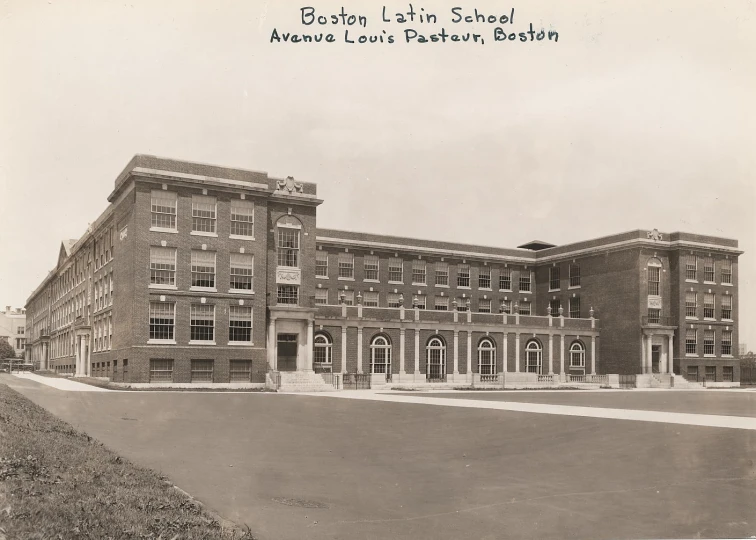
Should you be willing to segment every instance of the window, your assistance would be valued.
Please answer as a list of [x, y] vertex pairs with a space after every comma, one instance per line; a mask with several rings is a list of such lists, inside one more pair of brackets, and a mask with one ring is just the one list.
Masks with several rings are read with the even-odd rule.
[[449, 284], [449, 278], [448, 263], [442, 262], [437, 262], [435, 270], [435, 285], [448, 286]]
[[390, 258], [388, 267], [389, 271], [389, 282], [403, 283], [403, 261], [398, 258]]
[[686, 300], [685, 298], [686, 306], [686, 317], [697, 318], [697, 293], [689, 291], [686, 294]]
[[190, 308], [190, 341], [207, 341], [212, 342], [214, 339], [214, 306], [203, 304], [192, 304]]
[[704, 293], [704, 319], [713, 319], [715, 316], [715, 295], [712, 293]]
[[527, 372], [541, 374], [542, 370], [542, 349], [540, 343], [535, 340], [530, 340], [526, 346], [526, 354]]
[[688, 366], [687, 371], [687, 380], [694, 381], [698, 381], [698, 366]]
[[685, 348], [685, 354], [697, 354], [697, 329], [686, 329]]
[[716, 381], [716, 366], [705, 366], [705, 380], [708, 381]]
[[531, 315], [531, 305], [529, 302], [525, 302], [521, 304], [519, 304], [519, 310], [518, 310], [520, 315]]
[[704, 282], [708, 282], [713, 283], [715, 282], [715, 268], [713, 259], [708, 257], [704, 259]]
[[728, 295], [721, 296], [720, 308], [721, 312], [721, 318], [724, 320], [732, 320], [732, 296]]
[[551, 316], [555, 316], [553, 317], [559, 316], [559, 310], [561, 307], [561, 301], [558, 299], [552, 299], [549, 303], [549, 307], [551, 308], [550, 312]]
[[569, 268], [569, 278], [570, 282], [569, 287], [578, 287], [581, 285], [581, 281], [580, 266], [577, 264], [571, 264]]
[[581, 314], [580, 305], [580, 297], [574, 297], [569, 299], [569, 318], [580, 318]]
[[254, 237], [254, 204], [248, 200], [231, 200], [231, 211], [230, 215], [231, 223], [230, 234], [235, 236]]
[[512, 301], [510, 300], [502, 300], [500, 307], [500, 312], [502, 313], [511, 314], [512, 312]]
[[571, 344], [569, 352], [570, 356], [570, 368], [585, 369], [585, 347], [580, 341], [576, 341]]
[[379, 292], [366, 291], [363, 296], [363, 302], [364, 306], [369, 307], [379, 307]]
[[470, 288], [470, 266], [466, 264], [460, 264], [457, 268], [457, 286]]
[[300, 229], [278, 226], [278, 266], [291, 267], [298, 267], [300, 243]]
[[733, 372], [734, 371], [732, 366], [723, 366], [723, 381], [732, 382], [733, 382], [734, 379]]
[[446, 366], [445, 362], [446, 352], [446, 345], [440, 337], [432, 337], [429, 341], [426, 347], [426, 378], [435, 380], [444, 379], [446, 375]]
[[354, 279], [354, 255], [351, 253], [339, 253], [339, 261], [338, 276], [339, 278]]
[[332, 364], [332, 344], [329, 336], [321, 333], [315, 335], [313, 342], [313, 366], [316, 371], [330, 371]]
[[175, 313], [175, 304], [163, 302], [150, 302], [149, 325], [149, 340], [174, 340]]
[[732, 356], [732, 331], [723, 330], [721, 334], [721, 354], [724, 356]]
[[151, 227], [156, 228], [176, 230], [177, 201], [177, 194], [172, 192], [162, 191], [151, 191]]
[[464, 312], [468, 311], [468, 299], [462, 298], [456, 298], [456, 307], [457, 311]]
[[192, 287], [215, 288], [216, 255], [215, 252], [200, 251], [194, 250], [191, 253]]
[[278, 285], [277, 290], [277, 304], [298, 305], [298, 287], [290, 285]]
[[251, 337], [252, 325], [252, 306], [235, 306], [233, 305], [229, 307], [229, 342], [243, 342], [248, 343], [252, 341]]
[[366, 255], [364, 258], [364, 264], [365, 280], [379, 281], [379, 261], [378, 256], [372, 255]]
[[321, 277], [328, 277], [328, 253], [321, 250], [317, 250], [316, 253], [316, 276]]
[[492, 375], [496, 374], [495, 345], [490, 339], [485, 338], [480, 341], [478, 348], [478, 367], [480, 375]]
[[689, 255], [685, 257], [686, 280], [697, 280], [697, 257], [694, 255]]
[[715, 334], [714, 330], [704, 330], [704, 355], [715, 355]]
[[328, 305], [328, 289], [315, 289], [315, 301], [316, 305]]
[[150, 382], [172, 382], [173, 368], [173, 360], [163, 359], [150, 359]]
[[499, 282], [499, 290], [511, 291], [511, 269], [507, 268], [500, 269]]
[[388, 307], [393, 308], [397, 308], [401, 307], [401, 298], [400, 294], [396, 293], [389, 293], [387, 296], [387, 303]]
[[444, 297], [436, 296], [434, 300], [434, 310], [439, 311], [448, 311], [449, 305], [449, 301], [448, 297]]
[[648, 308], [648, 324], [660, 324], [661, 320], [661, 310], [654, 308]]
[[491, 300], [489, 299], [479, 299], [478, 302], [478, 312], [483, 313], [491, 313]]
[[230, 253], [230, 289], [240, 291], [253, 291], [253, 274], [254, 260], [252, 254]]
[[551, 291], [560, 289], [560, 267], [549, 267], [549, 290]]
[[724, 284], [732, 284], [732, 260], [726, 259], [721, 261], [721, 282]]
[[192, 231], [210, 233], [216, 233], [216, 198], [203, 195], [192, 195]]
[[426, 285], [426, 262], [421, 260], [413, 260], [412, 265], [412, 283], [419, 285]]
[[249, 382], [251, 379], [251, 366], [252, 362], [249, 360], [230, 360], [229, 377], [230, 382]]
[[213, 360], [193, 360], [191, 362], [191, 382], [213, 382]]
[[427, 305], [426, 300], [426, 295], [420, 294], [419, 294], [415, 296], [417, 303], [417, 305], [418, 309], [422, 309], [425, 310]]
[[480, 267], [479, 270], [479, 282], [478, 287], [481, 289], [491, 289], [491, 271], [490, 267]]
[[648, 264], [647, 270], [648, 278], [648, 295], [656, 296], [660, 295], [660, 288], [661, 262], [657, 259], [651, 259]]
[[391, 374], [391, 346], [387, 338], [383, 336], [376, 336], [372, 341], [370, 347], [371, 354], [370, 359], [370, 373], [387, 374]]
[[529, 271], [524, 270], [520, 272], [519, 283], [519, 291], [524, 292], [531, 292], [531, 276]]

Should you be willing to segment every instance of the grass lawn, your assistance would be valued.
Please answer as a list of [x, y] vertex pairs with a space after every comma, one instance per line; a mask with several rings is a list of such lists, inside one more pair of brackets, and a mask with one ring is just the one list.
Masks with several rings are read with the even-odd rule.
[[252, 539], [252, 534], [229, 523], [222, 523], [191, 498], [174, 488], [155, 472], [139, 467], [120, 457], [89, 436], [76, 430], [5, 385], [0, 384], [0, 525], [0, 539], [43, 538], [173, 538]]

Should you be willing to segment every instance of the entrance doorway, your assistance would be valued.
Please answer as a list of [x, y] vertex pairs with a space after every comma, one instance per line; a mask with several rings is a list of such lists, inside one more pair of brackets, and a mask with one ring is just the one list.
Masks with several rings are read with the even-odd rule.
[[277, 339], [277, 361], [278, 371], [296, 371], [297, 367], [298, 335], [296, 334], [278, 334]]
[[652, 345], [652, 373], [660, 373], [660, 365], [661, 349], [661, 345]]

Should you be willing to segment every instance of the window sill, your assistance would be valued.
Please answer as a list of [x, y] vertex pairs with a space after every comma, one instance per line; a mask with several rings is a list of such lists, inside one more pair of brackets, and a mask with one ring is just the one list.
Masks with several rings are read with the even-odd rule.
[[514, 292], [510, 289], [499, 289], [499, 292], [513, 293], [511, 292]]
[[708, 285], [715, 285], [718, 284], [714, 281], [704, 281], [703, 284]]
[[581, 285], [577, 285], [573, 286], [569, 286], [568, 289], [569, 290], [576, 289], [580, 289], [581, 287]]
[[521, 291], [517, 291], [521, 294], [532, 294], [532, 291], [527, 291], [519, 290]]
[[723, 354], [720, 356], [723, 358], [734, 358], [734, 356], [730, 354], [729, 355]]
[[148, 284], [148, 289], [171, 290], [177, 290], [177, 286], [173, 285]]
[[179, 233], [177, 229], [164, 228], [158, 227], [150, 227], [150, 231], [154, 232], [167, 233], [171, 233], [175, 234]]
[[402, 281], [388, 281], [388, 284], [403, 285], [404, 285], [404, 282]]
[[458, 285], [457, 288], [457, 289], [464, 290], [471, 290], [471, 287], [469, 286], [462, 286]]
[[230, 239], [235, 239], [253, 241], [255, 240], [254, 236], [248, 236], [231, 234], [229, 236]]
[[735, 286], [731, 283], [721, 283], [722, 286], [725, 286], [730, 287]]
[[482, 291], [493, 292], [493, 289], [491, 288], [482, 288], [480, 286], [478, 290]]
[[230, 346], [254, 346], [254, 343], [252, 342], [233, 342], [229, 341], [228, 344]]
[[714, 354], [704, 354], [704, 358], [716, 358], [716, 355]]
[[344, 277], [338, 277], [338, 280], [341, 281], [355, 281], [355, 279], [354, 278]]
[[416, 283], [414, 282], [413, 281], [412, 286], [418, 286], [425, 287], [428, 285], [425, 283]]
[[704, 321], [716, 322], [716, 318], [706, 317], [704, 317]]
[[191, 230], [190, 235], [194, 236], [213, 237], [217, 238], [218, 234], [216, 233], [200, 231], [192, 231]]
[[721, 319], [722, 322], [725, 322], [734, 323], [734, 320], [732, 319]]
[[549, 288], [551, 289], [548, 289], [548, 291], [549, 293], [554, 292], [560, 292], [561, 290], [561, 288], [553, 289]]
[[685, 353], [685, 357], [690, 358], [698, 358], [698, 354], [694, 353]]
[[173, 340], [152, 339], [151, 339], [146, 342], [149, 344], [156, 344], [175, 345], [177, 341]]
[[328, 276], [324, 276], [316, 275], [316, 279], [329, 279], [329, 277]]
[[191, 291], [198, 292], [217, 292], [217, 288], [213, 287], [207, 287], [191, 286], [189, 290]]
[[699, 283], [698, 280], [688, 279], [686, 277], [685, 282], [690, 283]]
[[253, 295], [256, 293], [255, 292], [251, 290], [239, 289], [229, 289], [229, 293], [239, 294], [248, 295]]
[[380, 280], [376, 279], [363, 279], [363, 282], [372, 283], [380, 283]]
[[698, 317], [694, 316], [685, 316], [686, 320], [699, 320]]
[[436, 287], [443, 288], [449, 288], [449, 285], [437, 284], [433, 285]]
[[215, 346], [217, 342], [213, 341], [205, 341], [191, 340], [187, 343], [190, 345], [206, 345]]

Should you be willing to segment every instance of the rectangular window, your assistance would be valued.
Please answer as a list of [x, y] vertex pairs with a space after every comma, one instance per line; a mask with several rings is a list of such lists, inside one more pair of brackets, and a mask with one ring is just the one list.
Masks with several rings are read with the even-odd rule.
[[685, 276], [687, 280], [697, 280], [697, 257], [694, 255], [689, 255], [685, 257], [686, 276]]
[[531, 275], [529, 271], [525, 270], [520, 272], [519, 283], [519, 291], [523, 292], [527, 292], [531, 291]]
[[230, 289], [241, 291], [253, 291], [253, 283], [254, 259], [252, 254], [230, 253]]
[[692, 381], [698, 381], [698, 366], [688, 366], [687, 371], [687, 380]]
[[379, 293], [377, 292], [368, 291], [364, 293], [363, 300], [363, 305], [366, 307], [379, 307]]
[[448, 263], [442, 262], [437, 262], [435, 270], [435, 285], [449, 286], [449, 276]]
[[724, 320], [732, 320], [732, 296], [728, 295], [725, 295], [721, 297], [720, 307], [721, 311], [721, 318]]
[[216, 233], [216, 201], [215, 197], [200, 195], [192, 195], [192, 231], [210, 233]]
[[212, 342], [214, 339], [214, 306], [203, 304], [192, 304], [190, 310], [190, 341], [207, 341]]
[[708, 282], [712, 283], [715, 282], [715, 267], [713, 259], [708, 257], [704, 259], [704, 282]]
[[230, 217], [231, 221], [230, 234], [232, 235], [248, 237], [254, 237], [254, 204], [250, 201], [236, 199], [231, 201]]
[[478, 287], [481, 289], [491, 289], [491, 271], [490, 267], [479, 267], [479, 282]]
[[298, 287], [290, 285], [278, 285], [277, 290], [277, 304], [298, 305]]
[[235, 306], [233, 305], [229, 307], [229, 342], [243, 342], [247, 343], [252, 341], [251, 337], [252, 325], [252, 306]]
[[561, 307], [561, 301], [558, 299], [553, 299], [549, 301], [549, 306], [551, 309], [551, 315], [555, 317], [559, 316], [559, 310]]
[[444, 297], [436, 296], [434, 300], [434, 310], [439, 311], [448, 311], [449, 305], [449, 297]]
[[561, 272], [560, 271], [560, 267], [549, 267], [549, 290], [551, 291], [555, 290], [559, 290], [561, 286], [560, 276]]
[[724, 357], [724, 355], [731, 356], [732, 354], [732, 331], [723, 330], [721, 334], [721, 353]]
[[315, 301], [316, 305], [328, 305], [328, 289], [315, 289]]
[[661, 320], [661, 310], [653, 308], [648, 308], [648, 324], [660, 324]]
[[499, 278], [499, 290], [511, 291], [511, 270], [508, 268], [501, 268]]
[[300, 243], [300, 229], [284, 227], [278, 227], [278, 266], [291, 267], [298, 267]]
[[569, 314], [570, 318], [580, 318], [581, 314], [580, 305], [580, 297], [574, 297], [569, 299]]
[[715, 355], [715, 334], [714, 330], [704, 330], [704, 355]]
[[712, 319], [715, 317], [715, 295], [712, 293], [704, 293], [704, 318], [707, 319], [707, 318]]
[[421, 260], [413, 260], [412, 265], [412, 283], [418, 285], [426, 285], [426, 262]]
[[570, 264], [569, 271], [570, 287], [577, 287], [581, 285], [581, 279], [580, 266], [576, 264]]
[[215, 288], [216, 257], [216, 253], [214, 252], [192, 250], [191, 255], [191, 259], [192, 287]]
[[686, 317], [697, 318], [697, 293], [688, 291], [686, 294]]
[[697, 329], [686, 329], [685, 348], [685, 354], [697, 354]]
[[721, 261], [721, 282], [724, 284], [732, 284], [732, 260], [726, 259]]
[[191, 382], [213, 382], [213, 360], [193, 360], [191, 362]]
[[658, 296], [660, 293], [660, 274], [661, 268], [657, 266], [649, 266], [647, 270], [648, 270], [648, 295]]
[[340, 297], [343, 298], [343, 303], [346, 305], [350, 306], [354, 305], [354, 291], [348, 290], [344, 290], [340, 291]]
[[173, 360], [163, 359], [150, 359], [150, 382], [172, 382], [173, 368]]
[[456, 298], [457, 310], [457, 311], [464, 312], [468, 311], [467, 299], [463, 298]]
[[177, 198], [177, 194], [172, 192], [155, 190], [151, 192], [151, 227], [165, 229], [176, 230]]
[[723, 366], [723, 381], [729, 382], [733, 382], [734, 378], [734, 371], [732, 366]]
[[166, 302], [151, 302], [149, 316], [149, 340], [174, 340], [175, 313], [175, 304]]
[[354, 279], [354, 255], [351, 253], [339, 253], [339, 270], [338, 277], [341, 278]]
[[705, 377], [706, 381], [710, 381], [714, 382], [716, 379], [716, 366], [705, 366]]
[[250, 382], [251, 378], [251, 370], [252, 362], [249, 360], [230, 360], [229, 375], [230, 382]]
[[483, 313], [491, 313], [491, 300], [489, 299], [479, 299], [478, 304], [478, 312]]
[[328, 277], [328, 253], [319, 249], [316, 253], [316, 276], [321, 277]]
[[528, 302], [524, 302], [520, 304], [519, 305], [519, 314], [522, 315], [531, 315], [531, 304]]
[[379, 261], [378, 256], [372, 255], [366, 255], [364, 258], [364, 266], [365, 278], [363, 279], [378, 281], [379, 279]]
[[401, 299], [400, 294], [396, 293], [389, 293], [387, 296], [387, 304], [389, 308], [397, 308], [401, 307]]
[[465, 264], [461, 264], [457, 266], [457, 286], [470, 288], [470, 265]]
[[392, 257], [389, 260], [389, 264], [388, 268], [389, 274], [389, 282], [403, 283], [403, 263], [402, 259]]

